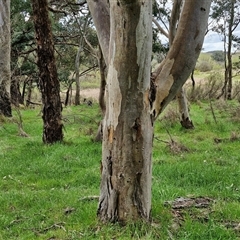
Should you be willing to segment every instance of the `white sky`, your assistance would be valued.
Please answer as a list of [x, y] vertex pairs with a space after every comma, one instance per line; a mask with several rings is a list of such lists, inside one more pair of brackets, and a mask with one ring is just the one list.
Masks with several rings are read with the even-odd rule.
[[[221, 36], [218, 34], [213, 32], [209, 32], [205, 37], [203, 45], [203, 52], [213, 51], [218, 50], [224, 50], [223, 42]], [[240, 24], [237, 29], [234, 32], [234, 34], [240, 37]]]

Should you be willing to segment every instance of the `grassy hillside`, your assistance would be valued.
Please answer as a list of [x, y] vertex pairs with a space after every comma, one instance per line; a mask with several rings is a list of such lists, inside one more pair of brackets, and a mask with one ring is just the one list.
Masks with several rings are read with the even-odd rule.
[[195, 126], [194, 130], [188, 131], [181, 128], [178, 119], [174, 102], [166, 109], [165, 114], [156, 123], [155, 130], [153, 160], [152, 211], [152, 224], [139, 223], [135, 224], [131, 223], [124, 227], [116, 225], [103, 225], [96, 219], [97, 198], [99, 194], [100, 176], [101, 144], [92, 141], [101, 117], [96, 103], [91, 108], [85, 105], [65, 108], [63, 112], [65, 129], [65, 143], [46, 146], [41, 141], [42, 123], [39, 109], [21, 111], [23, 122], [23, 129], [29, 137], [20, 136], [18, 127], [19, 117], [15, 110], [13, 119], [0, 119], [0, 180], [0, 239], [17, 239], [21, 240], [44, 239], [193, 239], [240, 239], [240, 158], [239, 154], [240, 138], [239, 129], [240, 125], [239, 104], [235, 102], [226, 103], [221, 101], [213, 102], [211, 107], [208, 101], [197, 103], [191, 106], [192, 119]]

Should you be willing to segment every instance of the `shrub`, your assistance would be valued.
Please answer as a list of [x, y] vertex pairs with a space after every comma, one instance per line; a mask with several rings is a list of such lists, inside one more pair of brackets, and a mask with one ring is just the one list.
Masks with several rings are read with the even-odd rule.
[[201, 60], [197, 63], [196, 68], [196, 69], [200, 71], [201, 72], [207, 72], [212, 70], [213, 68], [213, 63], [212, 65], [211, 61], [203, 60]]

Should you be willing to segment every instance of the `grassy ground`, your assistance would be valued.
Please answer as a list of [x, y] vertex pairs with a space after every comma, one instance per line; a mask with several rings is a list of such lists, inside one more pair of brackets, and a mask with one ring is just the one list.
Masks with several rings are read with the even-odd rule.
[[76, 107], [65, 108], [63, 112], [65, 128], [65, 140], [63, 144], [57, 144], [50, 146], [44, 146], [41, 141], [42, 123], [39, 109], [31, 110], [22, 110], [23, 128], [29, 137], [19, 136], [17, 122], [19, 118], [16, 111], [12, 120], [0, 119], [0, 192], [0, 239], [17, 239], [21, 240], [30, 239], [190, 239], [194, 240], [217, 239], [240, 239], [240, 160], [239, 152], [240, 140], [240, 125], [239, 104], [235, 102], [226, 103], [219, 101], [214, 102], [211, 109], [209, 102], [199, 102], [191, 106], [192, 119], [196, 129], [188, 131], [181, 128], [179, 123], [174, 103], [166, 109], [165, 114], [156, 122], [155, 131], [153, 161], [152, 224], [136, 223], [130, 223], [124, 227], [116, 225], [104, 225], [98, 222], [96, 216], [97, 202], [96, 198], [99, 194], [100, 174], [101, 144], [92, 142], [99, 121], [101, 117], [96, 103], [91, 107], [83, 105]]

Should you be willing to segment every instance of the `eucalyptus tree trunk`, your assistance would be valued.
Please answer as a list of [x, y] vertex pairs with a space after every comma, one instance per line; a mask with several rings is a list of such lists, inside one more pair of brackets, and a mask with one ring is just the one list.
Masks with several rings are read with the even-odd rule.
[[[211, 0], [199, 0], [185, 1], [183, 10], [175, 38], [171, 48], [166, 58], [159, 68], [155, 84], [150, 88], [150, 71], [152, 35], [151, 23], [152, 17], [151, 0], [121, 0], [115, 1], [101, 0], [87, 1], [98, 33], [99, 40], [108, 69], [106, 92], [106, 113], [103, 122], [102, 167], [102, 176], [98, 212], [98, 216], [102, 221], [123, 222], [130, 220], [150, 219], [151, 202], [152, 152], [153, 122], [175, 96], [185, 82], [192, 71], [201, 50], [206, 29]], [[110, 31], [103, 24], [110, 22]], [[110, 41], [108, 42], [108, 32], [110, 32]]]
[[111, 24], [110, 33], [109, 56], [109, 66], [107, 79], [106, 104], [107, 109], [103, 123], [103, 143], [101, 192], [99, 202], [98, 215], [102, 221], [125, 221], [128, 219], [136, 220], [142, 218], [149, 220], [151, 207], [151, 155], [152, 149], [153, 127], [149, 113], [150, 109], [148, 102], [148, 95], [150, 82], [151, 42], [152, 31], [151, 26], [151, 1], [147, 0], [138, 0], [130, 2], [125, 0], [110, 1], [110, 18]]
[[227, 55], [228, 69], [227, 74], [228, 72], [228, 78], [227, 95], [227, 99], [230, 100], [232, 99], [232, 45], [233, 33], [234, 15], [234, 4], [235, 0], [231, 0], [230, 9], [230, 16], [228, 30], [228, 46]]
[[12, 115], [10, 97], [10, 85], [11, 79], [10, 58], [10, 53], [11, 45], [10, 41], [11, 37], [10, 24], [10, 0], [0, 0], [0, 114], [1, 114], [7, 117], [11, 117]]
[[47, 0], [31, 0], [32, 4], [33, 14], [36, 36], [37, 46], [38, 60], [37, 62], [40, 74], [39, 75], [39, 82], [40, 88], [42, 95], [43, 111], [43, 143], [53, 143], [57, 142], [62, 141], [63, 137], [62, 127], [63, 127], [62, 119], [62, 115], [61, 113], [62, 109], [60, 97], [60, 85], [58, 79], [56, 66], [55, 62], [53, 41], [51, 29], [51, 25], [50, 20], [48, 14], [48, 4]]

